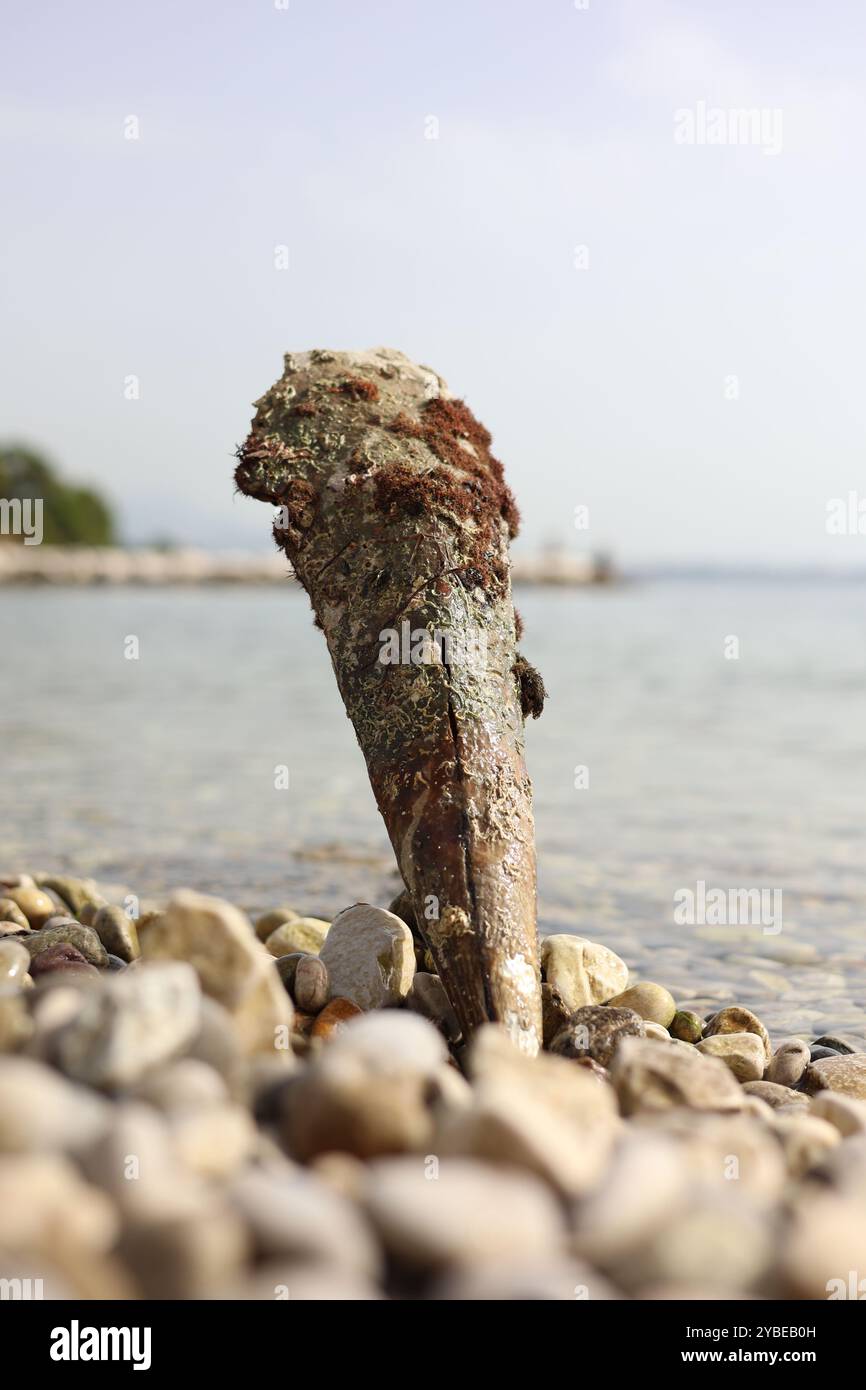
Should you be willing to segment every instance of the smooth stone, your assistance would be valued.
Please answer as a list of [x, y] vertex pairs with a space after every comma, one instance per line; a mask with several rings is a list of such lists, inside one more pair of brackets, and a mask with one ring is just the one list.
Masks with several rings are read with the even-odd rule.
[[88, 963], [83, 954], [70, 943], [58, 942], [43, 951], [33, 959], [30, 969], [32, 978], [41, 980], [45, 977], [61, 972], [72, 972], [98, 978], [99, 972], [96, 967]]
[[438, 975], [417, 971], [414, 977], [412, 985], [406, 999], [407, 1008], [432, 1022], [449, 1042], [457, 1042], [461, 1035], [460, 1025], [448, 999], [444, 986]]
[[762, 1079], [766, 1063], [766, 1053], [762, 1039], [753, 1032], [733, 1033], [735, 1032], [709, 1035], [695, 1045], [697, 1051], [706, 1056], [715, 1057], [724, 1062], [739, 1082], [756, 1081]]
[[297, 952], [315, 955], [319, 954], [329, 931], [329, 924], [321, 919], [300, 917], [280, 924], [267, 938], [265, 944], [268, 951], [276, 957]]
[[819, 1091], [812, 1101], [810, 1113], [833, 1124], [844, 1138], [866, 1133], [866, 1100], [859, 1100], [847, 1095], [829, 1090]]
[[333, 996], [350, 999], [365, 1011], [402, 1004], [411, 988], [415, 972], [415, 954], [412, 933], [403, 921], [392, 913], [366, 904], [357, 904], [342, 911], [333, 922], [319, 954], [328, 968]]
[[[202, 1062], [219, 1073], [233, 1096], [242, 1086], [246, 1067], [246, 1061], [232, 1017], [226, 1009], [215, 1000], [203, 995], [200, 1004], [199, 1025], [195, 1036], [185, 1051], [185, 1057]], [[270, 1053], [269, 1056], [285, 1057], [285, 1053]]]
[[37, 887], [35, 880], [31, 875], [24, 873], [4, 873], [0, 872], [0, 892], [4, 893], [8, 890], [13, 888], [30, 887]]
[[365, 1203], [369, 1217], [393, 1261], [399, 1266], [423, 1272], [509, 1259], [547, 1258], [564, 1251], [564, 1228], [557, 1202], [543, 1184], [530, 1175], [499, 1171], [488, 1164], [461, 1158], [442, 1160], [434, 1180], [423, 1155], [377, 1161], [369, 1170]]
[[739, 1109], [743, 1104], [738, 1083], [727, 1066], [716, 1058], [702, 1055], [686, 1043], [662, 1047], [655, 1041], [643, 1038], [624, 1037], [615, 1052], [611, 1072], [623, 1115], [663, 1109], [679, 1105], [693, 1109], [726, 1111]]
[[179, 1055], [197, 1035], [200, 1013], [200, 989], [193, 967], [181, 962], [169, 962], [105, 977], [99, 990], [89, 993], [81, 1010], [62, 1032], [57, 1041], [58, 1063], [65, 1074], [97, 1088], [115, 1089], [133, 1085], [150, 1069]]
[[127, 969], [128, 962], [113, 954], [109, 951], [107, 955], [108, 963], [107, 969], [111, 972], [117, 972]]
[[744, 1083], [743, 1090], [746, 1094], [759, 1099], [774, 1110], [784, 1106], [795, 1105], [803, 1109], [808, 1110], [811, 1104], [809, 1097], [797, 1091], [783, 1085], [766, 1080], [755, 1080]]
[[100, 909], [94, 916], [92, 925], [107, 952], [128, 963], [140, 956], [141, 952], [135, 923], [120, 906], [107, 906]]
[[551, 1044], [550, 1053], [567, 1058], [578, 1058], [588, 1056], [604, 1067], [609, 1066], [620, 1040], [627, 1036], [644, 1037], [644, 1025], [640, 1016], [630, 1008], [609, 1006], [585, 1006], [575, 1011], [570, 1017], [568, 1022]]
[[667, 1029], [659, 1024], [651, 1022], [644, 1022], [644, 1034], [647, 1038], [651, 1038], [659, 1041], [668, 1042], [672, 1041], [671, 1036]]
[[705, 1030], [705, 1037], [715, 1036], [728, 1033], [752, 1033], [759, 1037], [763, 1044], [765, 1056], [765, 1065], [769, 1064], [773, 1055], [773, 1050], [766, 1028], [757, 1016], [749, 1010], [739, 1005], [733, 1005], [721, 1009], [707, 1023]]
[[735, 1183], [737, 1189], [762, 1202], [780, 1200], [787, 1180], [787, 1171], [780, 1145], [773, 1131], [773, 1112], [762, 1102], [753, 1097], [746, 1097], [742, 1111], [736, 1113], [722, 1114], [674, 1109], [641, 1118], [641, 1127], [661, 1132], [677, 1141], [681, 1162], [685, 1164], [687, 1174], [681, 1186], [684, 1196], [689, 1185], [710, 1189]]
[[675, 1214], [667, 1225], [636, 1250], [617, 1262], [610, 1271], [615, 1281], [636, 1298], [642, 1298], [645, 1288], [678, 1282], [696, 1288], [715, 1286], [729, 1298], [752, 1294], [766, 1277], [775, 1255], [775, 1240], [766, 1203], [752, 1199], [733, 1182], [722, 1181], [708, 1190], [697, 1187], [688, 1193], [684, 1208]]
[[[784, 1296], [797, 1299], [826, 1301], [851, 1298], [850, 1271], [854, 1272], [854, 1298], [863, 1297], [858, 1282], [866, 1276], [866, 1207], [861, 1200], [836, 1192], [815, 1190], [797, 1204], [792, 1221], [783, 1233], [779, 1269], [785, 1281]], [[841, 1155], [851, 1141], [836, 1148], [830, 1156], [830, 1161]]]
[[311, 1036], [325, 1042], [329, 1042], [339, 1037], [352, 1020], [361, 1016], [364, 1012], [350, 999], [337, 997], [332, 999], [317, 1016], [305, 1015], [311, 1022], [309, 1031]]
[[581, 1007], [593, 1004], [602, 1004], [625, 989], [628, 982], [628, 967], [614, 952], [605, 946], [571, 934], [554, 934], [541, 941], [541, 961], [542, 979], [558, 992], [570, 1014]]
[[791, 1114], [775, 1113], [774, 1132], [782, 1144], [790, 1176], [795, 1179], [800, 1179], [824, 1159], [828, 1151], [841, 1142], [841, 1134], [831, 1123], [810, 1111]]
[[276, 958], [277, 971], [284, 986], [289, 994], [293, 994], [295, 971], [300, 960], [304, 959], [306, 953], [298, 951]]
[[565, 1195], [575, 1195], [591, 1188], [604, 1170], [620, 1127], [615, 1095], [601, 1067], [587, 1058], [589, 1066], [547, 1053], [532, 1059], [519, 1051], [501, 1027], [491, 1024], [476, 1030], [465, 1058], [472, 1085], [464, 1103], [442, 1105], [436, 1112], [437, 1129], [431, 1153], [470, 1157], [528, 1170]]
[[676, 1014], [676, 1004], [670, 992], [662, 986], [649, 982], [639, 982], [607, 1001], [609, 1007], [618, 1007], [630, 1009], [647, 1022], [655, 1023], [667, 1029]]
[[43, 926], [46, 921], [57, 912], [56, 905], [49, 895], [36, 887], [25, 886], [21, 887], [12, 887], [5, 890], [5, 897], [15, 903], [21, 910], [30, 926], [37, 929]]
[[286, 923], [299, 920], [300, 915], [295, 910], [288, 907], [280, 907], [268, 911], [257, 918], [254, 925], [254, 930], [257, 937], [262, 943], [266, 942], [268, 937], [279, 927]]
[[174, 1112], [185, 1113], [227, 1102], [229, 1095], [225, 1080], [215, 1068], [195, 1058], [183, 1057], [178, 1060], [161, 1065], [145, 1075], [135, 1088], [134, 1097], [167, 1114]]
[[783, 1043], [777, 1048], [765, 1074], [767, 1081], [788, 1087], [794, 1088], [800, 1080], [810, 1059], [810, 1053], [808, 1045], [800, 1039], [792, 1039]]
[[821, 1045], [812, 1045], [810, 1049], [810, 1061], [815, 1061], [833, 1058], [842, 1055], [832, 1048]]
[[295, 1002], [301, 1010], [311, 1013], [319, 1013], [328, 1001], [330, 990], [329, 974], [325, 962], [316, 956], [303, 955], [298, 962], [294, 973], [293, 992]]
[[553, 1040], [568, 1021], [570, 1012], [558, 990], [544, 981], [541, 986], [543, 1034], [543, 1047], [549, 1048]]
[[33, 1025], [24, 992], [17, 984], [7, 983], [0, 986], [0, 1053], [4, 1054], [14, 1052], [23, 1047], [29, 1040], [33, 1032]]
[[229, 1190], [229, 1198], [243, 1219], [252, 1237], [256, 1256], [261, 1259], [283, 1256], [329, 1264], [373, 1278], [380, 1274], [382, 1262], [379, 1246], [355, 1204], [316, 1177], [287, 1163], [245, 1169], [233, 1182]]
[[811, 1062], [805, 1071], [802, 1083], [803, 1089], [808, 1093], [813, 1095], [826, 1089], [858, 1099], [866, 1099], [866, 1054], [856, 1054], [848, 1056], [838, 1056]]
[[104, 1130], [110, 1115], [109, 1104], [84, 1088], [71, 1084], [50, 1068], [31, 1058], [17, 1056], [0, 1059], [0, 1152], [30, 1153], [51, 1150], [74, 1150], [91, 1142]]
[[448, 1055], [445, 1042], [433, 1025], [409, 1011], [382, 1011], [357, 1017], [326, 1047], [319, 1051], [286, 1093], [282, 1132], [290, 1154], [304, 1162], [329, 1151], [341, 1151], [366, 1159], [377, 1155], [428, 1148], [433, 1132], [432, 1101], [438, 1093], [437, 1076]]
[[77, 916], [86, 903], [93, 901], [99, 897], [97, 886], [94, 881], [65, 876], [49, 876], [39, 876], [39, 887], [45, 890], [51, 890], [59, 896], [73, 915]]
[[141, 938], [143, 960], [187, 960], [197, 972], [203, 991], [229, 1010], [241, 1048], [247, 1053], [289, 1048], [294, 1007], [273, 967], [273, 958], [256, 937], [246, 916], [229, 903], [184, 889], [174, 894], [160, 919], [151, 923]]
[[703, 1019], [695, 1012], [683, 1009], [676, 1012], [669, 1028], [671, 1037], [694, 1045], [701, 1039], [705, 1025]]
[[[116, 1240], [118, 1228], [117, 1216], [109, 1199], [83, 1180], [71, 1162], [59, 1153], [7, 1153], [0, 1157], [0, 1189], [4, 1194], [0, 1206], [0, 1250], [38, 1257], [38, 1268], [51, 1268], [57, 1258], [64, 1273], [74, 1273], [74, 1265], [88, 1266], [90, 1256], [107, 1252]], [[129, 1291], [121, 1276], [114, 1296], [129, 1297]]]
[[15, 901], [9, 898], [0, 898], [0, 922], [6, 922], [11, 923], [21, 930], [30, 930], [30, 924], [25, 914]]
[[35, 931], [24, 941], [33, 960], [45, 950], [58, 944], [70, 944], [84, 957], [88, 964], [101, 969], [107, 966], [107, 954], [96, 932], [91, 928], [75, 922], [71, 922], [65, 925]]
[[835, 1035], [824, 1035], [814, 1040], [812, 1046], [828, 1048], [837, 1053], [845, 1055], [856, 1054], [861, 1051], [851, 1040]]
[[53, 928], [59, 926], [80, 925], [74, 917], [70, 917], [65, 911], [61, 913], [57, 913], [46, 920], [43, 925], [42, 929]]
[[630, 1127], [620, 1139], [597, 1187], [575, 1206], [574, 1245], [577, 1252], [592, 1261], [606, 1262], [627, 1256], [666, 1224], [680, 1205], [689, 1176], [682, 1147], [666, 1135], [640, 1131]]
[[174, 1149], [186, 1169], [208, 1180], [223, 1182], [234, 1176], [253, 1155], [257, 1144], [257, 1129], [246, 1106], [225, 1102], [188, 1111], [169, 1112], [169, 1134]]
[[28, 972], [30, 967], [30, 954], [19, 941], [8, 939], [0, 939], [0, 984], [12, 983], [20, 985], [23, 978]]
[[200, 1177], [186, 1168], [172, 1143], [166, 1117], [151, 1106], [136, 1100], [123, 1099], [110, 1106], [108, 1124], [77, 1156], [85, 1175], [106, 1193], [118, 1207], [125, 1222], [161, 1221], [198, 1214], [207, 1203], [207, 1185]]

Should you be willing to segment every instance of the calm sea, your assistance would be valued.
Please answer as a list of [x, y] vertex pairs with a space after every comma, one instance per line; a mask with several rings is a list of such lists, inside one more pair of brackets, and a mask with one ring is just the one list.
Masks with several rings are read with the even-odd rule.
[[[527, 729], [527, 760], [535, 784], [541, 921], [545, 930], [574, 931], [609, 943], [640, 973], [700, 1002], [735, 997], [761, 1006], [781, 1026], [864, 1028], [866, 916], [866, 591], [855, 583], [652, 581], [591, 590], [519, 589], [516, 600], [525, 621], [524, 653], [545, 677], [550, 697], [542, 718]], [[397, 887], [393, 859], [367, 783], [364, 765], [337, 693], [326, 651], [302, 593], [286, 589], [23, 590], [0, 593], [0, 737], [4, 791], [0, 867], [70, 870], [125, 884], [145, 897], [184, 884], [228, 897], [252, 909], [285, 902], [324, 917], [361, 898], [386, 904]], [[720, 890], [763, 889], [780, 910], [761, 921], [677, 922], [674, 905], [701, 883]], [[278, 767], [288, 769], [288, 790], [274, 787]]]

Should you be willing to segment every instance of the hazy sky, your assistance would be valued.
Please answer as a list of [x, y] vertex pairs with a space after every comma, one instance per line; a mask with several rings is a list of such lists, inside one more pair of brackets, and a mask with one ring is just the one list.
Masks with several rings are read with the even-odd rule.
[[[2, 0], [3, 315], [0, 434], [46, 449], [67, 473], [98, 482], [114, 497], [130, 539], [161, 534], [216, 545], [267, 545], [268, 510], [231, 492], [232, 448], [246, 435], [253, 401], [279, 374], [284, 349], [392, 345], [437, 368], [490, 428], [523, 512], [525, 541], [610, 546], [624, 564], [651, 560], [866, 564], [866, 537], [826, 535], [827, 500], [866, 487], [864, 171], [866, 8], [860, 0], [580, 0], [296, 0], [148, 0], [148, 4]], [[726, 113], [753, 108], [764, 118], [744, 136]], [[571, 520], [576, 506], [589, 507], [590, 530], [577, 533]], [[124, 399], [128, 377], [139, 378], [140, 399]], [[274, 248], [288, 246], [288, 270], [277, 269]]]

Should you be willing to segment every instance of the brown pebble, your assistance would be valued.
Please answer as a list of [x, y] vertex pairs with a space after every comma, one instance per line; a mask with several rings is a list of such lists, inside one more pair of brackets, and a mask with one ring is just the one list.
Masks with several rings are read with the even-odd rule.
[[543, 1044], [545, 1048], [549, 1048], [557, 1035], [567, 1023], [570, 1016], [570, 1012], [561, 995], [555, 987], [545, 981], [541, 987], [542, 1000]]
[[282, 982], [288, 993], [293, 994], [295, 975], [298, 964], [304, 956], [304, 952], [293, 952], [276, 958], [275, 963]]
[[0, 902], [0, 921], [9, 923], [17, 930], [29, 930], [29, 923], [27, 917], [17, 903], [7, 897], [1, 897]]
[[324, 962], [316, 956], [303, 954], [295, 969], [293, 993], [295, 1002], [301, 1010], [311, 1013], [319, 1013], [327, 1003], [330, 988], [328, 971]]
[[98, 976], [98, 970], [88, 962], [82, 954], [69, 943], [60, 942], [47, 948], [32, 959], [30, 967], [30, 976], [37, 978], [52, 972], [72, 970]]
[[318, 1015], [311, 1031], [311, 1036], [325, 1041], [329, 1040], [343, 1031], [346, 1025], [351, 1019], [362, 1016], [363, 1011], [354, 1002], [346, 998], [338, 997], [331, 1000]]

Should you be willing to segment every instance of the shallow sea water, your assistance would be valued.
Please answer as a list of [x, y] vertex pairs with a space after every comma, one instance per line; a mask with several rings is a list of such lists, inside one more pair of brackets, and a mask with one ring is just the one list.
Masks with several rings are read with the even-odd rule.
[[[522, 651], [545, 677], [550, 697], [542, 718], [527, 730], [527, 761], [535, 785], [540, 920], [543, 931], [573, 931], [605, 942], [627, 959], [634, 975], [666, 983], [681, 1003], [707, 1010], [735, 1000], [756, 1009], [774, 1036], [840, 1031], [866, 1037], [866, 855], [862, 844], [866, 797], [866, 607], [861, 584], [654, 581], [590, 590], [521, 589], [515, 596], [526, 627]], [[145, 898], [184, 885], [225, 896], [252, 910], [284, 902], [324, 917], [361, 898], [386, 905], [397, 888], [397, 870], [305, 596], [289, 584], [283, 588], [32, 590], [0, 593], [0, 735], [5, 803], [0, 832], [0, 867], [75, 872], [126, 885]], [[681, 925], [675, 918], [676, 894], [702, 882], [710, 889], [765, 889], [782, 895], [775, 921]], [[289, 790], [273, 786], [278, 765], [288, 768]], [[138, 638], [139, 660], [124, 659], [125, 641]]]

